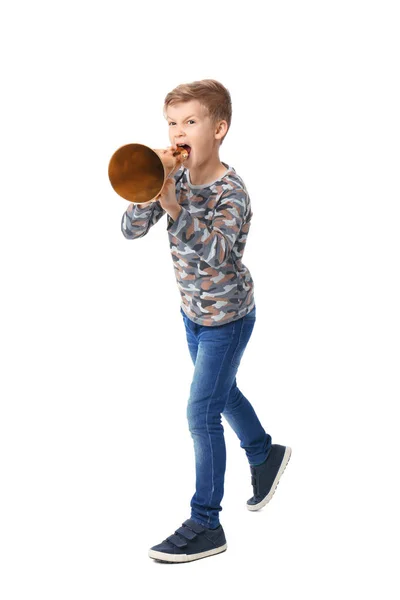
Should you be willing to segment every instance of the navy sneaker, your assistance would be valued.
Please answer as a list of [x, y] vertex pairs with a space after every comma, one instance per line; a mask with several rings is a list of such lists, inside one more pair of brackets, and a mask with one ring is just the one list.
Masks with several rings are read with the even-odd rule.
[[253, 497], [247, 501], [247, 508], [252, 511], [259, 510], [270, 501], [278, 484], [280, 478], [291, 456], [291, 448], [280, 445], [273, 444], [265, 462], [257, 466], [250, 466], [252, 476], [251, 481], [253, 488]]
[[192, 519], [188, 519], [182, 525], [174, 534], [168, 537], [161, 543], [152, 547], [149, 551], [149, 557], [162, 562], [175, 563], [179, 563], [192, 561], [214, 555], [225, 551], [227, 547], [225, 536], [222, 526], [220, 525], [215, 529], [210, 529], [206, 528]]

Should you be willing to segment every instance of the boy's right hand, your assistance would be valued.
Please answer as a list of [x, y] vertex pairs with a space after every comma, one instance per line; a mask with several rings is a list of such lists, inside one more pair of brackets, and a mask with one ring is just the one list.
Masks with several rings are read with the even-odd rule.
[[[169, 156], [171, 160], [175, 163], [175, 167], [173, 169], [169, 174], [169, 177], [171, 177], [181, 168], [182, 164], [182, 160], [181, 156], [175, 157], [173, 155], [177, 148], [175, 144], [174, 146], [170, 146], [166, 149], [156, 150], [157, 153], [164, 156]], [[146, 207], [151, 205], [155, 200], [148, 201], [150, 202], [136, 203], [136, 204], [142, 207]]]

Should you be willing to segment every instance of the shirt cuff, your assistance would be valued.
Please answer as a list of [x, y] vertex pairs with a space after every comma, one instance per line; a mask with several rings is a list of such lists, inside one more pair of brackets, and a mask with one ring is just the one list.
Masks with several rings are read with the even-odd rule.
[[137, 203], [134, 208], [140, 212], [144, 212], [145, 211], [153, 208], [154, 201], [153, 203], [147, 206], [142, 207], [141, 203]]

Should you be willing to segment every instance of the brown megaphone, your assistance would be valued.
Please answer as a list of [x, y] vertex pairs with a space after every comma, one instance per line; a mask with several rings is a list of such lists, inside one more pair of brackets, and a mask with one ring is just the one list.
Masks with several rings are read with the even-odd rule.
[[169, 150], [154, 150], [144, 144], [132, 143], [120, 147], [112, 156], [109, 163], [108, 173], [111, 184], [116, 193], [128, 201], [136, 203], [142, 203], [155, 200], [160, 193], [167, 178], [175, 173], [189, 156], [188, 150], [183, 147], [177, 147], [175, 151]]

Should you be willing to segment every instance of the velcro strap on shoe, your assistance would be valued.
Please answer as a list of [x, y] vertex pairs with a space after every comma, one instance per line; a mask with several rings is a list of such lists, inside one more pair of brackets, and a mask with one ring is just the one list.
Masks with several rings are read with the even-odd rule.
[[204, 527], [195, 521], [191, 519], [187, 519], [183, 524], [183, 526], [186, 526], [197, 534], [202, 533], [204, 530], [205, 532], [205, 527]]
[[167, 538], [167, 541], [171, 542], [171, 543], [179, 548], [183, 548], [187, 546], [187, 542], [186, 542], [179, 536], [174, 534], [174, 535], [171, 536]]
[[252, 476], [251, 481], [251, 483], [253, 487], [253, 491], [256, 496], [258, 492], [258, 478], [254, 476]]
[[196, 536], [197, 538], [197, 534], [186, 526], [181, 526], [177, 531], [176, 529], [175, 534], [178, 534], [189, 540], [193, 540]]

